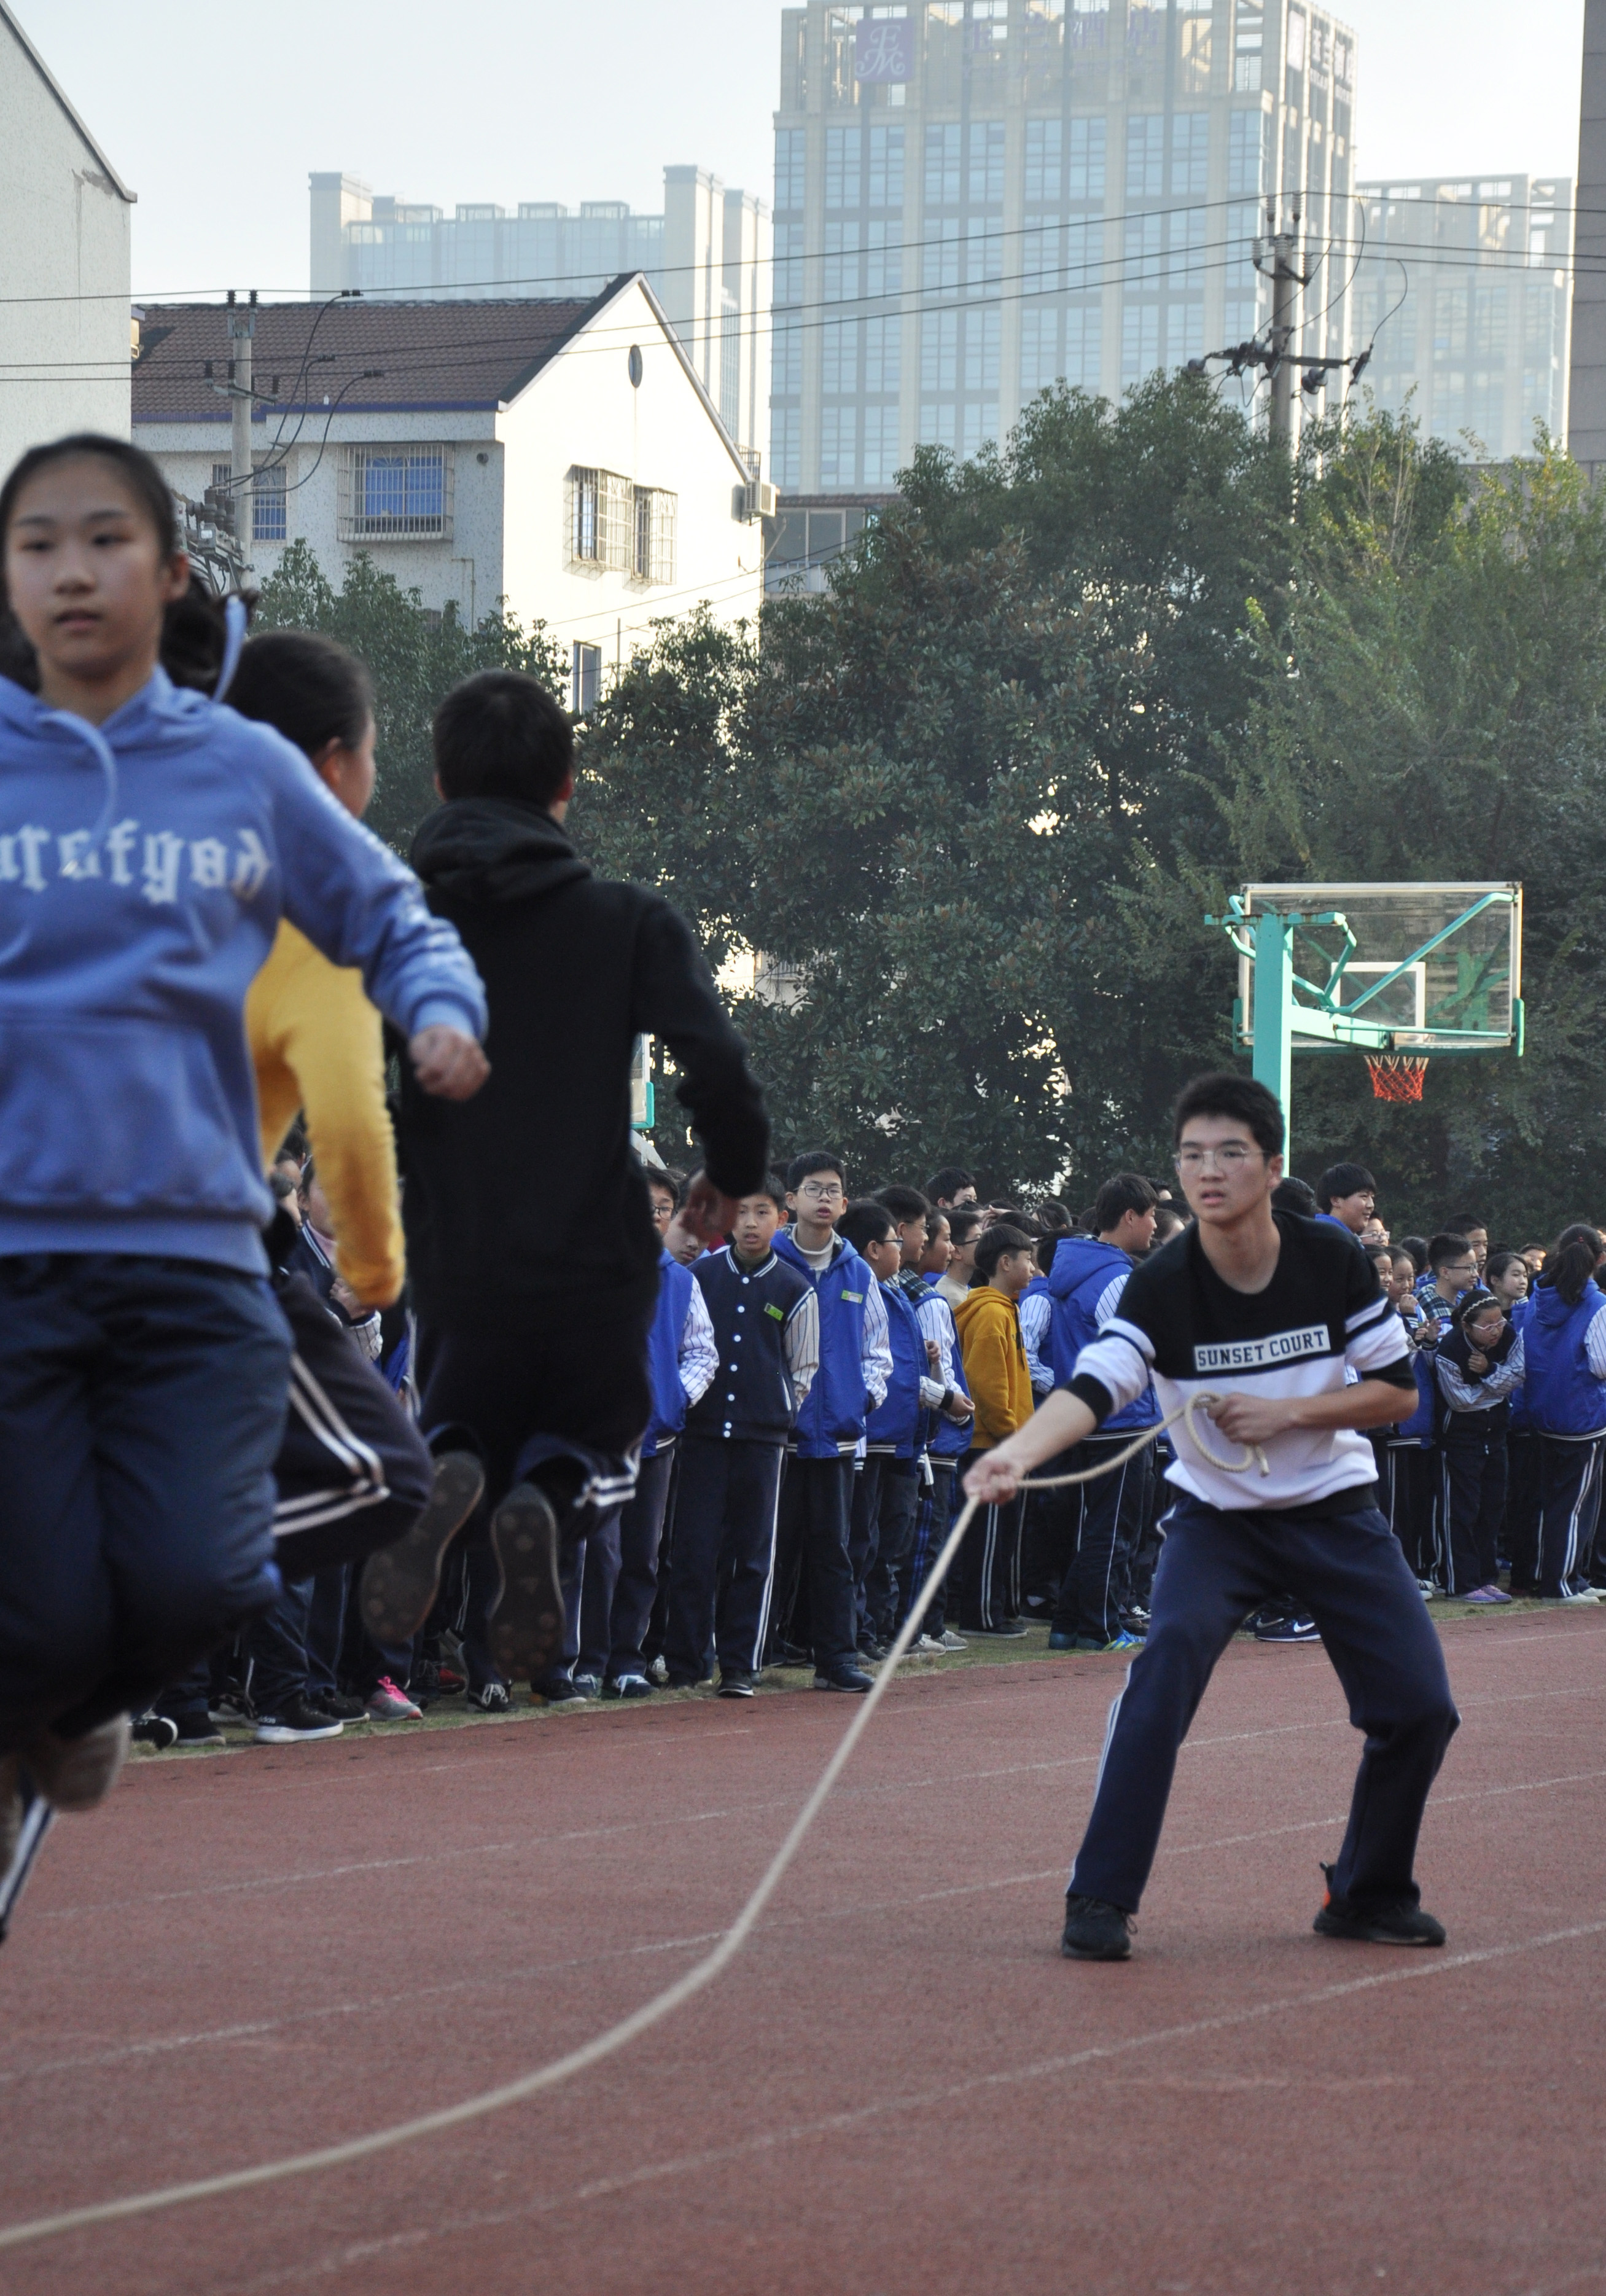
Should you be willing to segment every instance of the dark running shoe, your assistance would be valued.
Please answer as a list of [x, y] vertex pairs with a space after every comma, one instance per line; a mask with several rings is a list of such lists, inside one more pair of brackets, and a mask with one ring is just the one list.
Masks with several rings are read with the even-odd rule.
[[258, 1744], [289, 1744], [315, 1742], [341, 1735], [345, 1724], [331, 1717], [302, 1694], [296, 1694], [283, 1702], [275, 1713], [259, 1717], [254, 1733]]
[[549, 1500], [536, 1485], [518, 1484], [501, 1500], [491, 1515], [490, 1539], [502, 1571], [502, 1589], [487, 1633], [491, 1657], [500, 1675], [509, 1681], [522, 1679], [545, 1685], [561, 1654], [564, 1628], [564, 1611], [559, 1577], [557, 1519]]
[[177, 1742], [178, 1732], [176, 1723], [168, 1718], [151, 1710], [135, 1718], [130, 1726], [134, 1742], [149, 1745], [156, 1751], [168, 1751]]
[[602, 1698], [624, 1701], [635, 1701], [649, 1698], [653, 1694], [654, 1685], [643, 1673], [628, 1673], [603, 1682]]
[[859, 1693], [866, 1693], [873, 1688], [873, 1677], [853, 1666], [843, 1666], [815, 1672], [812, 1686], [816, 1690]]
[[1253, 1636], [1258, 1642], [1284, 1644], [1315, 1644], [1320, 1642], [1320, 1634], [1313, 1619], [1303, 1614], [1292, 1618], [1266, 1621], [1256, 1625]]
[[307, 1694], [308, 1702], [322, 1710], [332, 1719], [346, 1722], [356, 1722], [364, 1719], [368, 1710], [363, 1702], [333, 1689], [309, 1690]]
[[496, 1680], [469, 1690], [465, 1702], [471, 1710], [486, 1714], [508, 1715], [512, 1710], [509, 1693], [505, 1685]]
[[750, 1672], [739, 1669], [722, 1669], [717, 1687], [717, 1695], [723, 1698], [752, 1698], [755, 1694], [753, 1677]]
[[1332, 1893], [1332, 1866], [1323, 1865], [1328, 1885], [1323, 1906], [1313, 1921], [1313, 1930], [1323, 1936], [1399, 1946], [1438, 1948], [1447, 1941], [1444, 1925], [1420, 1907], [1403, 1901], [1389, 1906], [1363, 1909]]
[[436, 1460], [431, 1496], [410, 1529], [399, 1539], [369, 1555], [362, 1573], [358, 1600], [363, 1626], [372, 1639], [381, 1646], [408, 1643], [427, 1619], [438, 1593], [443, 1557], [452, 1539], [478, 1504], [486, 1481], [480, 1461], [466, 1452], [447, 1452]]
[[226, 1742], [222, 1730], [213, 1724], [207, 1711], [199, 1710], [173, 1717], [177, 1734], [176, 1744], [181, 1750], [223, 1746]]
[[1061, 1956], [1069, 1958], [1115, 1961], [1129, 1958], [1131, 1915], [1112, 1903], [1073, 1892], [1066, 1897], [1066, 1916], [1061, 1944]]

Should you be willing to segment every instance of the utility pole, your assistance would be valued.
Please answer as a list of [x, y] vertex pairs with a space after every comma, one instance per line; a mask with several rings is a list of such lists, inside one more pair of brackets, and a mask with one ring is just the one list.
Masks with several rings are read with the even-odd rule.
[[249, 307], [237, 306], [233, 290], [229, 291], [228, 327], [230, 351], [228, 390], [232, 404], [231, 498], [241, 558], [248, 572], [250, 569], [252, 537], [252, 455], [253, 366], [257, 291], [251, 291]]
[[1276, 231], [1274, 207], [1267, 207], [1268, 234], [1256, 250], [1256, 268], [1273, 278], [1274, 298], [1270, 345], [1273, 357], [1270, 436], [1291, 449], [1293, 442], [1298, 292], [1308, 281], [1299, 266], [1299, 212], [1293, 214], [1291, 230]]

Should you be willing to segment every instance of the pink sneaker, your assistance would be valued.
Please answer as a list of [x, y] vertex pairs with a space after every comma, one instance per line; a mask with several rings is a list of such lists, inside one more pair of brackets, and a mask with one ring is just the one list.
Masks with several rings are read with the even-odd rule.
[[366, 1711], [370, 1718], [385, 1721], [422, 1718], [422, 1709], [414, 1702], [387, 1676], [378, 1681], [366, 1702]]
[[1486, 1605], [1508, 1603], [1513, 1599], [1493, 1583], [1473, 1590], [1463, 1598], [1467, 1603]]

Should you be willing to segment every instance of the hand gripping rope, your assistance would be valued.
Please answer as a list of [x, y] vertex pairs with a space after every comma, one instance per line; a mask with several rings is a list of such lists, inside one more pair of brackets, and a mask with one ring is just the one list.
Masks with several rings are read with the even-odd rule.
[[[492, 2114], [557, 2086], [616, 2053], [712, 1984], [744, 1946], [833, 1789], [916, 1634], [933, 1592], [955, 1560], [979, 1501], [965, 1502], [871, 1689], [864, 1697], [824, 1769], [744, 1906], [710, 1951], [679, 1979], [594, 2039], [535, 2070], [458, 2103], [353, 2139], [242, 2169], [64, 2211], [0, 2229], [0, 2251], [92, 2226], [344, 2166]], [[1224, 1459], [1200, 1434], [1195, 1414], [1224, 1398], [1200, 1391], [1108, 1460], [1086, 1471], [1020, 1482], [1021, 1490], [1046, 1490], [1090, 1481], [1118, 1469], [1184, 1418], [1194, 1446], [1211, 1465], [1226, 1472], [1270, 1472], [1261, 1447], [1247, 1445], [1241, 1461]]]

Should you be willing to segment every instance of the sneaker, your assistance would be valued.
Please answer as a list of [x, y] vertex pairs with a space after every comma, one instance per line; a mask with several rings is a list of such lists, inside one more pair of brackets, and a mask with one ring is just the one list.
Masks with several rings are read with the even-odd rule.
[[176, 1743], [179, 1749], [193, 1749], [225, 1745], [226, 1742], [222, 1730], [215, 1726], [207, 1712], [198, 1711], [174, 1718], [177, 1734]]
[[751, 1698], [756, 1694], [751, 1673], [739, 1669], [722, 1669], [717, 1687], [717, 1695], [723, 1698]]
[[587, 1700], [600, 1698], [602, 1686], [599, 1677], [587, 1673], [578, 1673], [572, 1677], [572, 1687], [578, 1696]]
[[1124, 1630], [1119, 1632], [1101, 1647], [1104, 1652], [1115, 1652], [1139, 1650], [1144, 1646], [1143, 1638]]
[[651, 1697], [655, 1685], [643, 1674], [630, 1673], [605, 1682], [602, 1686], [602, 1697], [623, 1701], [631, 1701]]
[[1586, 1591], [1568, 1590], [1558, 1596], [1541, 1595], [1539, 1599], [1545, 1603], [1573, 1604], [1591, 1604], [1599, 1603], [1602, 1595], [1591, 1589]]
[[1324, 1936], [1401, 1946], [1436, 1947], [1445, 1945], [1446, 1934], [1442, 1923], [1425, 1911], [1406, 1902], [1368, 1909], [1358, 1908], [1347, 1899], [1332, 1896], [1332, 1866], [1322, 1866], [1329, 1885], [1323, 1906], [1313, 1921], [1313, 1931]]
[[873, 1686], [873, 1677], [852, 1666], [848, 1665], [815, 1672], [812, 1687], [817, 1690], [861, 1693], [867, 1693]]
[[502, 1571], [502, 1588], [487, 1633], [491, 1656], [500, 1675], [507, 1680], [528, 1679], [533, 1685], [551, 1675], [561, 1649], [565, 1620], [559, 1576], [557, 1519], [543, 1491], [527, 1482], [511, 1489], [492, 1513], [489, 1536]]
[[1132, 1915], [1112, 1903], [1076, 1892], [1066, 1897], [1066, 1916], [1061, 1944], [1061, 1956], [1069, 1958], [1115, 1961], [1129, 1958]]
[[369, 1710], [362, 1702], [332, 1689], [322, 1689], [307, 1692], [307, 1702], [320, 1710], [331, 1719], [343, 1721], [361, 1721]]
[[770, 1663], [779, 1668], [799, 1668], [813, 1666], [812, 1653], [799, 1646], [783, 1641], [777, 1644], [775, 1655]]
[[1422, 1578], [1417, 1580], [1418, 1588], [1424, 1600], [1430, 1601], [1437, 1597], [1439, 1591], [1435, 1583], [1430, 1578]]
[[1007, 1620], [993, 1627], [973, 1626], [969, 1630], [971, 1636], [991, 1639], [1012, 1639], [1024, 1637], [1028, 1631], [1026, 1622], [1019, 1620]]
[[130, 1718], [124, 1714], [71, 1741], [62, 1740], [48, 1729], [43, 1730], [21, 1751], [24, 1764], [38, 1791], [57, 1811], [85, 1811], [103, 1800], [116, 1783], [126, 1759], [132, 1734]]
[[248, 1696], [239, 1689], [229, 1689], [209, 1705], [209, 1718], [218, 1727], [254, 1727], [257, 1718], [255, 1710]]
[[1048, 1638], [1048, 1649], [1053, 1652], [1066, 1652], [1075, 1650], [1078, 1639], [1073, 1635], [1059, 1630], [1052, 1630]]
[[148, 1711], [132, 1720], [131, 1734], [133, 1741], [152, 1746], [157, 1751], [168, 1751], [176, 1742], [178, 1734], [176, 1724], [168, 1718], [152, 1711]]
[[470, 1709], [483, 1713], [505, 1715], [512, 1711], [511, 1700], [507, 1687], [499, 1681], [492, 1681], [469, 1691], [465, 1702]]
[[668, 1672], [667, 1661], [661, 1653], [651, 1661], [646, 1669], [647, 1679], [651, 1685], [660, 1687], [667, 1685], [668, 1679]]
[[262, 1716], [257, 1722], [254, 1734], [258, 1744], [290, 1744], [336, 1737], [343, 1733], [344, 1723], [327, 1715], [303, 1695], [299, 1694], [283, 1702], [276, 1714]]
[[887, 1654], [886, 1647], [873, 1635], [867, 1635], [861, 1637], [857, 1645], [857, 1652], [860, 1657], [875, 1663], [883, 1660]]
[[1473, 1590], [1463, 1598], [1468, 1603], [1487, 1605], [1509, 1603], [1512, 1598], [1496, 1586], [1490, 1584]]
[[409, 1642], [423, 1624], [437, 1597], [445, 1551], [482, 1496], [486, 1480], [481, 1462], [467, 1452], [447, 1452], [436, 1460], [431, 1496], [410, 1529], [398, 1540], [368, 1555], [359, 1583], [358, 1600], [363, 1625], [372, 1639], [383, 1646]]
[[1254, 1629], [1255, 1639], [1258, 1642], [1283, 1644], [1315, 1644], [1321, 1640], [1320, 1635], [1313, 1619], [1301, 1615], [1294, 1618], [1259, 1624]]
[[1135, 1627], [1147, 1627], [1151, 1620], [1151, 1613], [1146, 1608], [1133, 1604], [1127, 1615], [1130, 1623]]
[[370, 1718], [381, 1721], [422, 1718], [422, 1710], [389, 1676], [380, 1677], [370, 1693], [365, 1710]]
[[586, 1693], [568, 1674], [561, 1671], [546, 1675], [531, 1683], [532, 1697], [541, 1698], [546, 1704], [554, 1706], [584, 1702]]
[[946, 1626], [939, 1638], [941, 1648], [950, 1652], [963, 1651], [968, 1648], [968, 1642], [951, 1628]]
[[944, 1643], [923, 1632], [910, 1644], [910, 1653], [923, 1655], [947, 1655]]

